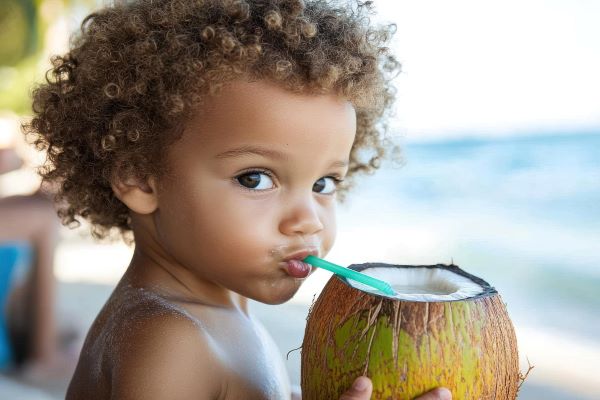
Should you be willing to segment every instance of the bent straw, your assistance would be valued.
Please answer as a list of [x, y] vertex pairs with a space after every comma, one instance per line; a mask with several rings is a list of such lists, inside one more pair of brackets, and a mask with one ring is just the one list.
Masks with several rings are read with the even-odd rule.
[[314, 256], [308, 255], [303, 261], [316, 267], [322, 268], [346, 278], [354, 280], [377, 289], [388, 295], [395, 295], [395, 292], [387, 282], [380, 280], [354, 270], [340, 266]]

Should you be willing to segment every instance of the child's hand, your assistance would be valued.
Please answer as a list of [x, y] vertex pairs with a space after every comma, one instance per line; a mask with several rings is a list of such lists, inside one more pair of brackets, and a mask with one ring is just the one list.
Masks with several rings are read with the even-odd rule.
[[[372, 390], [372, 383], [369, 378], [362, 376], [355, 380], [351, 389], [350, 389], [340, 397], [340, 400], [368, 400], [371, 398]], [[413, 400], [451, 400], [452, 397], [450, 392], [444, 388], [437, 388]]]

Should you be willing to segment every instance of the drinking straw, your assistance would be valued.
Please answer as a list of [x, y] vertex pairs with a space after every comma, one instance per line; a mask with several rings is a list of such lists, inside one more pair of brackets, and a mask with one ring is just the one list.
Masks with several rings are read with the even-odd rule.
[[388, 295], [395, 295], [395, 292], [387, 282], [380, 280], [354, 270], [340, 266], [319, 258], [309, 254], [303, 261], [316, 267], [322, 268], [346, 278], [354, 280], [377, 289]]

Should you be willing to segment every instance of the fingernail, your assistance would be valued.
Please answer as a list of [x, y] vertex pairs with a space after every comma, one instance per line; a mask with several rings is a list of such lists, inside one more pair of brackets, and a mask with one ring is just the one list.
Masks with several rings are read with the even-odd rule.
[[354, 383], [353, 385], [353, 389], [358, 391], [362, 391], [366, 390], [368, 385], [366, 379], [362, 378], [357, 378]]
[[438, 388], [439, 400], [452, 400], [452, 396], [450, 391], [448, 389], [444, 388], [440, 388], [439, 390]]

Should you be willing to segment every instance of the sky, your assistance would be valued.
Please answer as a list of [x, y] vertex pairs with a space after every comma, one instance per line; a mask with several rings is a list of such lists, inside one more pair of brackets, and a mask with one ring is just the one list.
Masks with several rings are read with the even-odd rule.
[[398, 91], [396, 116], [392, 124], [395, 131], [410, 139], [444, 136], [512, 135], [552, 132], [600, 131], [600, 22], [600, 0], [505, 0], [501, 1], [475, 0], [375, 0], [377, 15], [376, 20], [396, 23], [397, 29], [392, 48], [402, 64], [402, 72], [395, 81]]
[[[397, 24], [397, 32], [391, 45], [402, 65], [402, 73], [394, 80], [398, 90], [395, 116], [390, 123], [392, 133], [410, 140], [428, 139], [433, 137], [526, 135], [544, 133], [600, 132], [600, 22], [600, 1], [596, 0], [374, 0], [377, 14], [373, 20]], [[66, 31], [76, 28], [89, 10], [84, 6], [76, 8], [62, 27]], [[106, 0], [96, 0], [100, 6]]]

